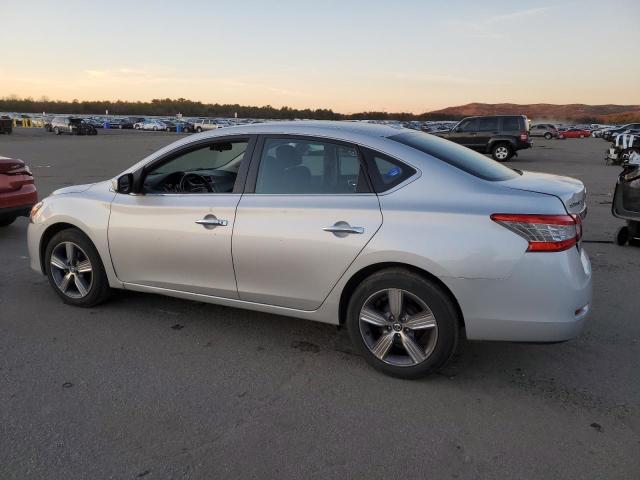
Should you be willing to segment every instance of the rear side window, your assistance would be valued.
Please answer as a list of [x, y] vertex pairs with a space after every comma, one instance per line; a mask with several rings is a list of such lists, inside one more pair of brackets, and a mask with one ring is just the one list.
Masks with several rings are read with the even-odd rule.
[[266, 138], [256, 180], [255, 193], [262, 194], [342, 194], [369, 193], [370, 189], [356, 147], [306, 138]]
[[520, 131], [520, 118], [518, 117], [503, 117], [502, 121], [503, 125], [502, 129], [505, 131]]
[[499, 181], [514, 178], [518, 176], [517, 172], [481, 154], [453, 142], [421, 132], [409, 132], [387, 137], [390, 139], [411, 147], [445, 162], [476, 177], [491, 181]]
[[415, 169], [399, 161], [381, 153], [365, 148], [364, 153], [366, 158], [372, 184], [376, 193], [382, 193], [391, 189], [403, 182], [416, 173]]
[[479, 126], [478, 131], [496, 131], [499, 129], [498, 122], [498, 118], [494, 117], [488, 117], [486, 118], [481, 118], [479, 121]]

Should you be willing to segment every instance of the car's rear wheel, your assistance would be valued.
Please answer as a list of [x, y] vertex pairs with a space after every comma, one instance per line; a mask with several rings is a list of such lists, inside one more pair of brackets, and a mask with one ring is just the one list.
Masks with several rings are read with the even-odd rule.
[[551, 140], [553, 137], [551, 133], [548, 132], [544, 134], [544, 138], [548, 140]]
[[435, 372], [447, 362], [455, 351], [458, 335], [458, 314], [447, 294], [433, 282], [408, 270], [393, 268], [375, 273], [363, 281], [354, 292], [349, 302], [346, 320], [352, 342], [370, 365], [386, 374], [402, 378], [417, 378]]
[[492, 149], [492, 157], [496, 160], [500, 162], [504, 162], [509, 160], [513, 155], [513, 149], [509, 144], [505, 143], [497, 143]]
[[17, 217], [13, 216], [9, 217], [0, 218], [0, 227], [5, 227], [10, 225], [15, 221]]
[[620, 153], [619, 157], [621, 161], [628, 161], [633, 153], [635, 153], [640, 154], [640, 148], [632, 147], [624, 150]]
[[202, 132], [202, 128], [201, 127], [197, 127], [196, 130], [199, 134], [200, 133]]
[[111, 292], [105, 270], [99, 255], [93, 244], [83, 233], [76, 229], [67, 229], [59, 232], [53, 236], [47, 245], [45, 253], [45, 269], [51, 285], [65, 303], [83, 307], [92, 307], [106, 300]]
[[58, 127], [54, 127], [53, 130], [53, 131], [55, 134], [56, 135], [60, 135], [61, 132], [60, 131]]

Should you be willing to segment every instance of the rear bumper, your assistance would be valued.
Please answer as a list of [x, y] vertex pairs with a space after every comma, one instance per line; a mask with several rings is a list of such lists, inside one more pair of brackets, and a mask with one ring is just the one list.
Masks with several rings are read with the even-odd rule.
[[0, 217], [4, 218], [16, 216], [28, 216], [31, 208], [37, 201], [37, 192], [34, 184], [28, 184], [16, 191], [0, 193]]
[[471, 340], [491, 340], [533, 342], [558, 342], [575, 338], [580, 332], [591, 308], [592, 294], [591, 265], [584, 249], [579, 250], [574, 247], [567, 251], [554, 253], [525, 253], [508, 278], [498, 280], [488, 279], [445, 279], [458, 301], [464, 317], [467, 338]]

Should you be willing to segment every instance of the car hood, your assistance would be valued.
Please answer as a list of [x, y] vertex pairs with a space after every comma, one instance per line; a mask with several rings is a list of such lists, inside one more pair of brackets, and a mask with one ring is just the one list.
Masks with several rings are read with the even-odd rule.
[[586, 189], [583, 183], [579, 180], [569, 177], [543, 173], [531, 172], [523, 171], [519, 177], [501, 182], [505, 186], [514, 189], [553, 195], [560, 199], [569, 213], [576, 214], [580, 214], [584, 217], [586, 213]]
[[90, 188], [96, 184], [92, 183], [90, 184], [86, 184], [70, 186], [55, 190], [51, 195], [69, 194], [74, 193], [82, 193]]

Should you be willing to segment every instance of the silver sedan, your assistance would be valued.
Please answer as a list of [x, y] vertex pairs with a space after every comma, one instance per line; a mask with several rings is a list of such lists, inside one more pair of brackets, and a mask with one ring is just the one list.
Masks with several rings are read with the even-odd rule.
[[161, 294], [347, 326], [355, 347], [371, 365], [388, 374], [408, 378], [429, 374], [444, 365], [454, 352], [460, 334], [471, 340], [558, 342], [577, 336], [589, 311], [591, 300], [591, 267], [580, 241], [586, 194], [582, 182], [570, 178], [514, 170], [466, 148], [425, 133], [386, 126], [343, 122], [286, 122], [240, 126], [198, 134], [180, 140], [147, 157], [112, 180], [60, 189], [32, 208], [28, 236], [32, 269], [44, 274], [65, 303], [88, 307], [106, 300], [113, 288]]

